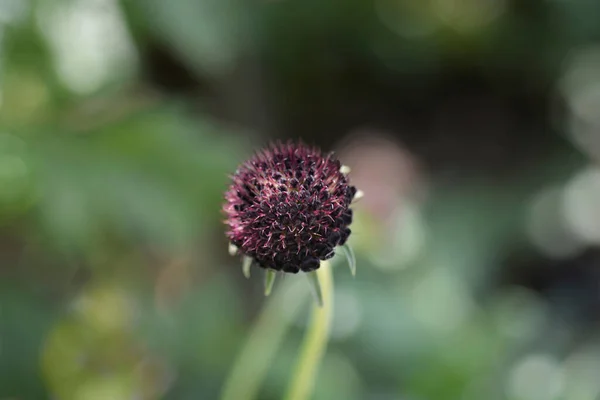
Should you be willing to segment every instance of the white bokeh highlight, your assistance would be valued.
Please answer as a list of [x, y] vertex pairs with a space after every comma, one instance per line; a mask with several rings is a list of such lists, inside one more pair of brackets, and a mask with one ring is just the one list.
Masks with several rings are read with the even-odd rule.
[[572, 224], [567, 220], [567, 216], [564, 210], [563, 199], [564, 190], [560, 187], [553, 187], [542, 190], [532, 200], [529, 209], [527, 221], [527, 231], [530, 239], [534, 246], [543, 254], [548, 257], [556, 259], [561, 259], [574, 256], [582, 250], [584, 246], [583, 240], [574, 233]]
[[560, 400], [565, 387], [565, 378], [563, 369], [559, 362], [552, 356], [545, 354], [533, 354], [525, 357], [518, 361], [510, 373], [507, 386], [507, 394], [509, 399], [516, 400]]
[[66, 87], [76, 93], [83, 94], [93, 93], [114, 80], [128, 75], [136, 71], [137, 55], [133, 44], [125, 25], [121, 11], [115, 0], [72, 0], [63, 2], [45, 2], [40, 5], [37, 15], [38, 24], [51, 49], [57, 74]]
[[565, 217], [570, 229], [587, 243], [594, 244], [600, 244], [600, 168], [594, 167], [589, 167], [575, 175], [565, 188], [564, 197], [564, 209]]

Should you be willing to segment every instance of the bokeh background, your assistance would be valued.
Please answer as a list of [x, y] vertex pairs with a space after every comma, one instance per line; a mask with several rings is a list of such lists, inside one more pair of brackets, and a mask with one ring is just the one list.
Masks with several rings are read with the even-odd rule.
[[[600, 398], [600, 167], [600, 2], [595, 0], [0, 0], [0, 400], [61, 400], [216, 399], [264, 304], [260, 270], [248, 282], [242, 277], [239, 260], [228, 256], [220, 208], [229, 173], [256, 149], [275, 139], [299, 138], [335, 153], [352, 168], [351, 179], [367, 195], [357, 206], [351, 242], [358, 256], [358, 277], [352, 279], [342, 260], [335, 258], [335, 315], [330, 346], [316, 384], [315, 399], [430, 400], [596, 400]], [[278, 400], [286, 386], [306, 324], [306, 307], [291, 321], [257, 398]], [[280, 289], [298, 277], [285, 277], [276, 287]], [[283, 296], [284, 304], [302, 300]]]

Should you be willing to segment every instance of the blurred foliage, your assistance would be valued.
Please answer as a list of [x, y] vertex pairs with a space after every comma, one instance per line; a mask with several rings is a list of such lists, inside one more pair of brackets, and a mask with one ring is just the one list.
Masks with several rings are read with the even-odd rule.
[[[597, 228], [600, 183], [592, 179], [589, 190], [573, 184], [583, 167], [596, 172], [600, 73], [595, 63], [600, 47], [600, 2], [592, 0], [478, 1], [357, 0], [332, 2], [277, 0], [246, 2], [238, 0], [0, 0], [0, 399], [28, 400], [215, 399], [264, 302], [258, 280], [242, 281], [237, 259], [227, 258], [220, 208], [229, 173], [254, 149], [271, 139], [299, 137], [345, 155], [346, 144], [378, 133], [413, 156], [420, 172], [394, 171], [386, 182], [376, 180], [394, 166], [371, 160], [352, 170], [352, 177], [370, 188], [357, 210], [352, 239], [360, 263], [356, 280], [337, 267], [335, 315], [331, 344], [317, 383], [315, 399], [492, 400], [593, 400], [599, 396], [598, 293], [600, 279]], [[305, 314], [294, 321], [271, 366], [259, 399], [278, 399], [284, 389], [305, 327]], [[556, 191], [556, 204], [537, 201], [548, 187]]]

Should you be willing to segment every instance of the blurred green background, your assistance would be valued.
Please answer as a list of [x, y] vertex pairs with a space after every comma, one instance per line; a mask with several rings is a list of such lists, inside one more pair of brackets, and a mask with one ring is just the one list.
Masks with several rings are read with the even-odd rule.
[[[249, 282], [242, 278], [239, 259], [228, 257], [220, 206], [229, 175], [252, 151], [275, 139], [299, 138], [335, 152], [352, 170], [351, 179], [367, 195], [357, 206], [351, 241], [357, 253], [359, 272], [354, 280], [336, 257], [335, 315], [330, 345], [316, 384], [314, 399], [431, 400], [596, 400], [600, 398], [600, 172], [596, 162], [600, 156], [600, 3], [596, 0], [167, 0], [0, 0], [0, 400], [65, 400], [216, 399], [265, 301], [258, 270]], [[282, 397], [305, 328], [306, 312], [292, 321], [257, 398], [268, 400]]]

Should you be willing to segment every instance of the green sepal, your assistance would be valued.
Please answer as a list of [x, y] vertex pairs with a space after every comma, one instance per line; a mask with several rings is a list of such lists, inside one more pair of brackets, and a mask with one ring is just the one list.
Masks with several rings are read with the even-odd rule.
[[266, 271], [265, 280], [265, 296], [269, 296], [272, 290], [276, 275], [275, 271], [269, 269], [269, 270]]
[[242, 266], [242, 271], [244, 276], [248, 279], [250, 278], [251, 274], [250, 267], [251, 269], [252, 261], [253, 261], [251, 257], [245, 256], [243, 257]]
[[312, 271], [305, 274], [311, 290], [311, 292], [315, 300], [320, 308], [323, 304], [323, 300], [320, 282], [318, 276], [317, 271]]
[[349, 268], [353, 277], [356, 275], [356, 261], [354, 252], [351, 246], [347, 243], [343, 244], [341, 248], [345, 255], [348, 263]]

